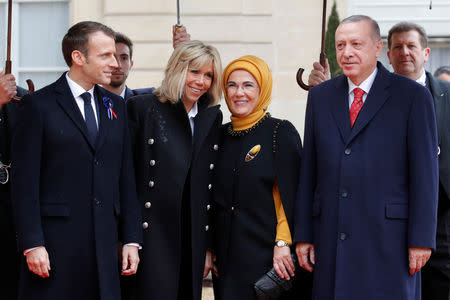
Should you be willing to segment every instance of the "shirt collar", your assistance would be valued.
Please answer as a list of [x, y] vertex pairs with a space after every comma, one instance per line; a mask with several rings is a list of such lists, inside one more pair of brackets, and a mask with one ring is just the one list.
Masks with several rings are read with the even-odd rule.
[[426, 86], [426, 73], [424, 69], [422, 72], [422, 75], [415, 81], [418, 83], [422, 85], [422, 86]]
[[349, 94], [357, 87], [361, 88], [366, 94], [368, 94], [372, 86], [376, 76], [378, 69], [376, 67], [369, 77], [364, 80], [359, 86], [356, 85], [347, 77], [349, 88], [348, 94], [349, 92]]
[[120, 95], [123, 99], [125, 99], [126, 87], [126, 85]]
[[188, 117], [190, 118], [194, 118], [198, 113], [198, 107], [197, 102], [195, 102], [191, 109], [188, 113]]
[[94, 87], [87, 91], [77, 83], [71, 79], [68, 75], [68, 71], [66, 74], [66, 79], [68, 83], [70, 89], [75, 99], [85, 92], [89, 92], [91, 95], [92, 98], [93, 96]]

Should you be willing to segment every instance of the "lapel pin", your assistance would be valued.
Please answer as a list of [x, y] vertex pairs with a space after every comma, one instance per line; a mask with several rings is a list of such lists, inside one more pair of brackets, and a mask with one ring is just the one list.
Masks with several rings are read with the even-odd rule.
[[254, 147], [250, 149], [246, 155], [245, 160], [245, 162], [248, 162], [254, 159], [258, 154], [261, 148], [261, 146], [259, 145], [255, 145]]
[[108, 117], [111, 121], [113, 119], [113, 115], [116, 120], [117, 118], [117, 116], [113, 110], [113, 106], [114, 106], [113, 102], [110, 98], [106, 97], [103, 97], [103, 102], [105, 107], [106, 107], [108, 115]]

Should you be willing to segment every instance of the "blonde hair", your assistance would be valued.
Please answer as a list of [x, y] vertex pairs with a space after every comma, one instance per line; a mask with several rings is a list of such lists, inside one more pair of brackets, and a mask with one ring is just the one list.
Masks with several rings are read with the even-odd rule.
[[221, 84], [222, 66], [219, 54], [215, 47], [207, 45], [200, 41], [193, 40], [181, 44], [175, 49], [169, 60], [165, 71], [165, 75], [160, 87], [155, 90], [154, 94], [157, 95], [160, 101], [164, 102], [168, 101], [174, 104], [181, 100], [183, 93], [188, 69], [199, 69], [211, 61], [213, 64], [213, 79], [210, 87], [206, 93], [210, 99], [210, 106], [216, 105], [219, 103], [222, 93]]

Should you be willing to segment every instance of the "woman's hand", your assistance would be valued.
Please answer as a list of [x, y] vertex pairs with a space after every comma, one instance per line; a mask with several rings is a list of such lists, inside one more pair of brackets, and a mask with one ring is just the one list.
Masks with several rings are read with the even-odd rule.
[[206, 278], [209, 272], [212, 271], [217, 278], [218, 276], [218, 270], [216, 265], [215, 264], [216, 258], [214, 254], [208, 249], [206, 253], [205, 261], [205, 265], [204, 269], [203, 278]]
[[279, 246], [274, 246], [273, 263], [273, 265], [274, 269], [280, 278], [283, 278], [287, 280], [290, 280], [290, 276], [294, 277], [295, 273], [295, 267], [293, 262], [291, 258], [291, 252], [289, 246], [277, 247]]

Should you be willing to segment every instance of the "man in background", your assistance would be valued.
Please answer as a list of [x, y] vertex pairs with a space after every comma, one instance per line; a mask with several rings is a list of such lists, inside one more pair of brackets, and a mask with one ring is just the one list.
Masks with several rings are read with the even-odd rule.
[[448, 66], [441, 66], [434, 72], [434, 76], [440, 79], [445, 81], [450, 82], [450, 67]]

